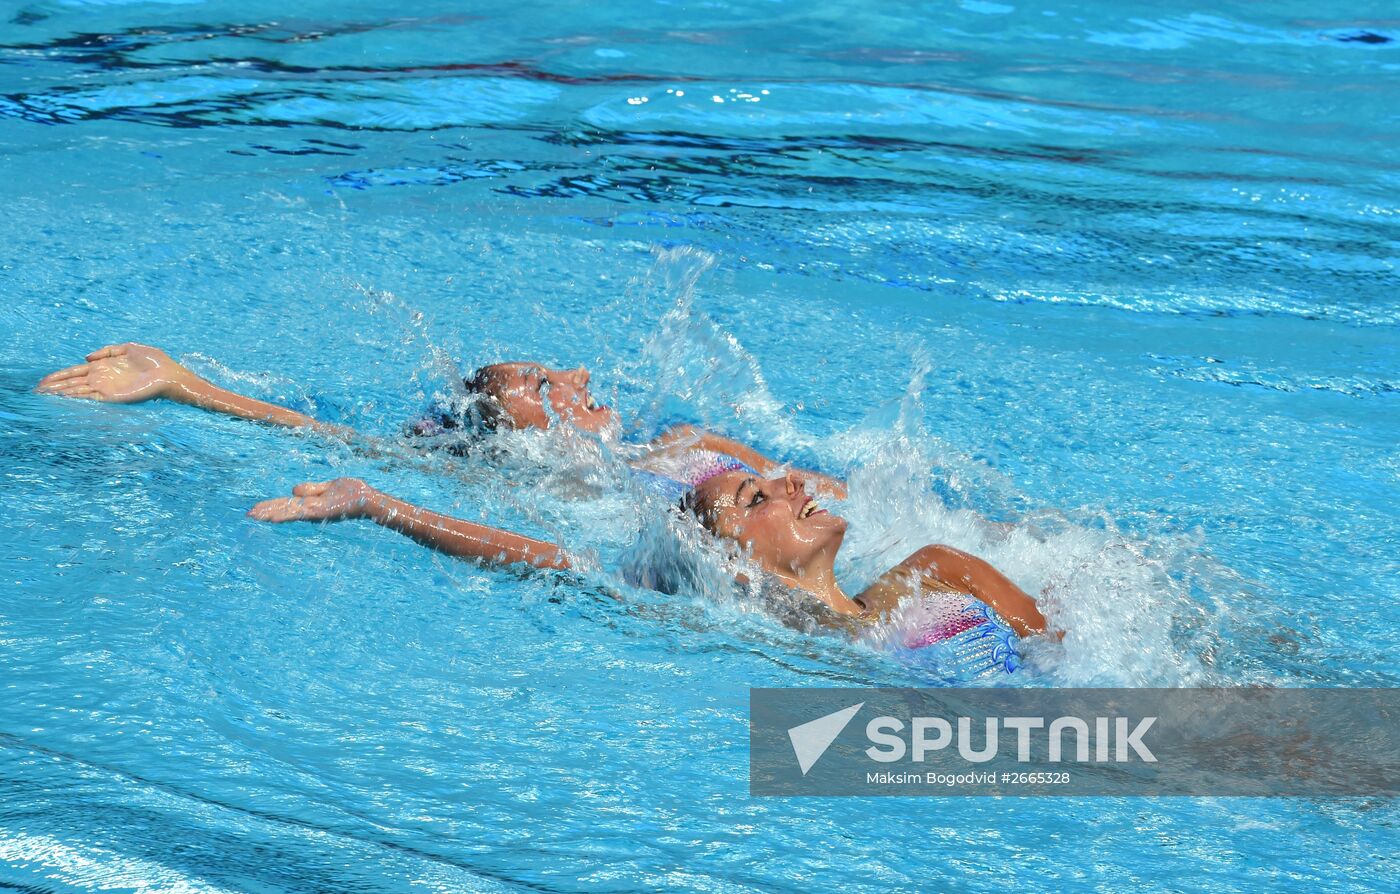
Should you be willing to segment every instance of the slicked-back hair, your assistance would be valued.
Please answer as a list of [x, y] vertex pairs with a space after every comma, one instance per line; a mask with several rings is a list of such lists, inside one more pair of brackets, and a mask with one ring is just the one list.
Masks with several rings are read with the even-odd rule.
[[496, 432], [507, 418], [504, 406], [498, 395], [499, 383], [495, 376], [493, 366], [487, 365], [477, 369], [469, 376], [463, 379], [464, 390], [471, 398], [469, 410], [473, 427], [482, 432]]
[[435, 400], [418, 419], [404, 426], [404, 434], [410, 438], [434, 439], [424, 445], [462, 456], [470, 454], [479, 446], [482, 439], [504, 427], [510, 428], [510, 418], [498, 395], [500, 384], [491, 366], [483, 366], [462, 380], [464, 395], [447, 401]]

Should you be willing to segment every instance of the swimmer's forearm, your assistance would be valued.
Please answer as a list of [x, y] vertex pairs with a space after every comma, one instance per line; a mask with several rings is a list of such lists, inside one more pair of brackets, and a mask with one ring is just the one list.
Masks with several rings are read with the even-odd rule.
[[1034, 599], [986, 561], [967, 553], [945, 546], [931, 546], [919, 551], [915, 557], [923, 570], [945, 584], [966, 591], [995, 610], [1021, 637], [1046, 633], [1047, 622]]
[[347, 438], [355, 433], [351, 428], [321, 422], [305, 414], [274, 404], [239, 394], [192, 375], [187, 379], [172, 384], [162, 395], [168, 399], [225, 415], [287, 427], [307, 429], [336, 437]]
[[[772, 475], [781, 465], [749, 446], [729, 438], [701, 431], [699, 445], [705, 449], [728, 455], [745, 462], [765, 477]], [[800, 476], [812, 482], [818, 492], [829, 494], [844, 501], [848, 495], [847, 486], [843, 481], [821, 473], [809, 470], [796, 470]]]
[[674, 427], [662, 435], [655, 443], [658, 447], [683, 447], [703, 449], [730, 456], [750, 466], [761, 475], [765, 475], [779, 466], [771, 460], [751, 447], [740, 442], [686, 424]]
[[[664, 447], [687, 445], [729, 456], [744, 462], [765, 478], [782, 466], [750, 446], [729, 438], [688, 425], [681, 425], [670, 430], [657, 440], [656, 445]], [[814, 471], [801, 470], [801, 474], [812, 481], [820, 492], [828, 493], [842, 500], [847, 498], [847, 487], [843, 481]]]
[[567, 554], [553, 544], [472, 522], [440, 514], [377, 491], [365, 502], [364, 515], [375, 523], [405, 535], [421, 544], [452, 556], [478, 559], [499, 565], [526, 564], [539, 568], [567, 569], [571, 566]]
[[989, 565], [982, 563], [986, 567], [981, 580], [973, 585], [974, 593], [980, 600], [990, 606], [1022, 637], [1046, 633], [1048, 625], [1035, 600]]

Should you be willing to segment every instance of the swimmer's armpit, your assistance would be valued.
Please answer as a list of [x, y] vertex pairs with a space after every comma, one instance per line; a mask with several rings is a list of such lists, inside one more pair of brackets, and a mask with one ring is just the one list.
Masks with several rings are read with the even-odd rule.
[[264, 501], [254, 506], [248, 513], [252, 518], [272, 522], [301, 521], [330, 521], [365, 518], [446, 554], [503, 566], [523, 564], [538, 568], [566, 569], [572, 567], [568, 555], [556, 545], [507, 531], [434, 512], [383, 493], [355, 478], [342, 478], [327, 482], [309, 482], [294, 487], [292, 496]]

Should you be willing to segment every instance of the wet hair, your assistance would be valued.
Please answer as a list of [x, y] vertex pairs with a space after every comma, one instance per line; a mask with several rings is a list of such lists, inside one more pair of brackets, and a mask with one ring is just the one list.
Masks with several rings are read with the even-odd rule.
[[702, 507], [696, 491], [692, 488], [683, 494], [674, 508], [682, 515], [692, 517], [707, 530], [711, 530], [711, 524], [706, 524], [706, 518], [712, 515]]
[[697, 523], [708, 533], [717, 537], [721, 536], [717, 530], [718, 517], [714, 507], [709, 502], [700, 496], [697, 488], [691, 488], [684, 493], [674, 508], [680, 514], [691, 519]]
[[500, 397], [500, 381], [496, 378], [494, 366], [488, 365], [479, 368], [470, 376], [463, 379], [463, 387], [470, 400], [469, 411], [474, 414], [475, 429], [486, 432], [495, 432], [500, 428], [502, 421], [509, 418], [503, 402]]
[[462, 393], [445, 399], [434, 400], [419, 417], [404, 427], [404, 434], [412, 439], [433, 439], [426, 446], [441, 448], [460, 457], [471, 453], [477, 441], [505, 427], [510, 427], [510, 418], [499, 396], [501, 384], [496, 377], [493, 366], [488, 365], [479, 368], [462, 380]]

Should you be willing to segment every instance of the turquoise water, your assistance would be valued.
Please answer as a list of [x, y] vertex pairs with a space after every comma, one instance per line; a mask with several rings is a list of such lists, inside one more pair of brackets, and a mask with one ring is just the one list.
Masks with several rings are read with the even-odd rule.
[[[115, 2], [8, 3], [0, 14], [0, 287], [0, 434], [7, 508], [0, 543], [0, 885], [22, 891], [141, 890], [845, 890], [1384, 891], [1397, 875], [1394, 803], [1239, 799], [750, 799], [747, 793], [748, 687], [963, 683], [936, 662], [790, 629], [742, 600], [636, 592], [613, 573], [656, 528], [656, 506], [635, 503], [609, 446], [557, 432], [509, 438], [496, 460], [359, 456], [348, 449], [171, 405], [105, 406], [33, 395], [38, 376], [111, 341], [152, 342], [221, 384], [388, 437], [463, 368], [508, 357], [587, 366], [635, 439], [681, 418], [749, 439], [770, 452], [851, 478], [845, 578], [862, 581], [930, 541], [986, 555], [1071, 630], [1062, 647], [1040, 647], [1014, 685], [1395, 685], [1400, 414], [1397, 410], [1400, 23], [1391, 4], [1262, 4], [952, 3], [566, 4]], [[590, 557], [584, 578], [520, 577], [447, 560], [368, 525], [262, 527], [242, 515], [253, 502], [332, 475], [352, 475], [434, 508], [560, 541]]]

